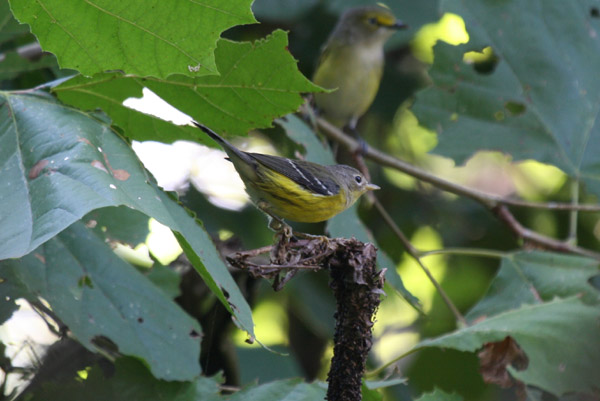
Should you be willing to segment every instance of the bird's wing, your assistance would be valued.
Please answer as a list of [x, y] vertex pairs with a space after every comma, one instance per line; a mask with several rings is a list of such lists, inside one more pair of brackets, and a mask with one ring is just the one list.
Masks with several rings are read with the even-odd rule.
[[[249, 153], [254, 159], [268, 168], [277, 172], [285, 176], [314, 193], [326, 196], [332, 196], [339, 193], [340, 187], [329, 172], [325, 170], [326, 174], [323, 172], [322, 167], [309, 162], [295, 160], [274, 156], [253, 153]], [[318, 177], [314, 174], [318, 171]]]

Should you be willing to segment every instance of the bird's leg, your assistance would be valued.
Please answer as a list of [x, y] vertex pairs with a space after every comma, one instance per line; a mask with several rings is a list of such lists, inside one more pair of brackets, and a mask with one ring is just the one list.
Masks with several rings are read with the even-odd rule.
[[262, 201], [257, 203], [258, 208], [264, 212], [268, 216], [269, 220], [269, 228], [276, 232], [276, 236], [280, 236], [280, 242], [289, 243], [290, 239], [294, 237], [301, 239], [307, 239], [311, 240], [318, 239], [322, 241], [328, 240], [328, 236], [319, 235], [315, 235], [294, 231], [290, 225], [289, 225], [283, 220], [269, 211], [267, 202]]
[[280, 218], [272, 213], [268, 208], [268, 203], [263, 201], [259, 201], [256, 206], [267, 215], [269, 220], [269, 228], [276, 232], [276, 235], [282, 235], [289, 240], [293, 235], [293, 231], [291, 227]]
[[348, 132], [352, 134], [353, 137], [357, 140], [358, 144], [357, 148], [352, 152], [361, 156], [365, 154], [369, 145], [366, 142], [361, 136], [357, 128], [357, 123], [358, 119], [353, 117], [346, 126]]

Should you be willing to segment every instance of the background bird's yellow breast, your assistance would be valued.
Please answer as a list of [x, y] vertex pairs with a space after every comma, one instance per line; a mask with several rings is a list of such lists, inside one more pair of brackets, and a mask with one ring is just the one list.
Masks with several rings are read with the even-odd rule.
[[352, 118], [358, 117], [365, 113], [372, 102], [378, 90], [383, 68], [383, 54], [380, 48], [354, 46], [340, 46], [330, 48], [325, 51], [318, 66], [313, 79], [316, 84], [328, 89], [338, 88], [335, 92], [315, 94], [315, 99], [318, 107], [327, 119], [339, 126], [345, 125]]

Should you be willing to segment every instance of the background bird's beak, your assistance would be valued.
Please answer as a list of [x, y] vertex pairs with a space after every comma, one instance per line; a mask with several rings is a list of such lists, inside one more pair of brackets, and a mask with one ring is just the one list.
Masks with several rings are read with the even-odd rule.
[[379, 190], [380, 188], [380, 187], [374, 184], [370, 183], [368, 185], [367, 183], [366, 189], [371, 191], [374, 190]]
[[398, 19], [395, 23], [389, 26], [388, 27], [388, 28], [393, 29], [402, 30], [400, 29], [405, 29], [409, 28], [409, 25], [399, 20]]

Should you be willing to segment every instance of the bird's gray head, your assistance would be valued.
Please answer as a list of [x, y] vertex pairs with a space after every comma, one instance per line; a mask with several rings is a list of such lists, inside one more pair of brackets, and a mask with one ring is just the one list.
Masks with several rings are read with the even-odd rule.
[[354, 168], [344, 165], [335, 165], [333, 166], [329, 166], [330, 170], [336, 177], [336, 179], [345, 192], [348, 204], [349, 205], [353, 203], [363, 194], [368, 191], [380, 189], [377, 185], [369, 183], [363, 174]]
[[407, 25], [396, 19], [391, 10], [382, 4], [360, 7], [349, 9], [341, 16], [335, 29], [332, 35], [332, 39], [347, 41], [351, 43], [366, 42], [376, 43], [381, 45], [392, 35], [395, 30], [407, 28]]

